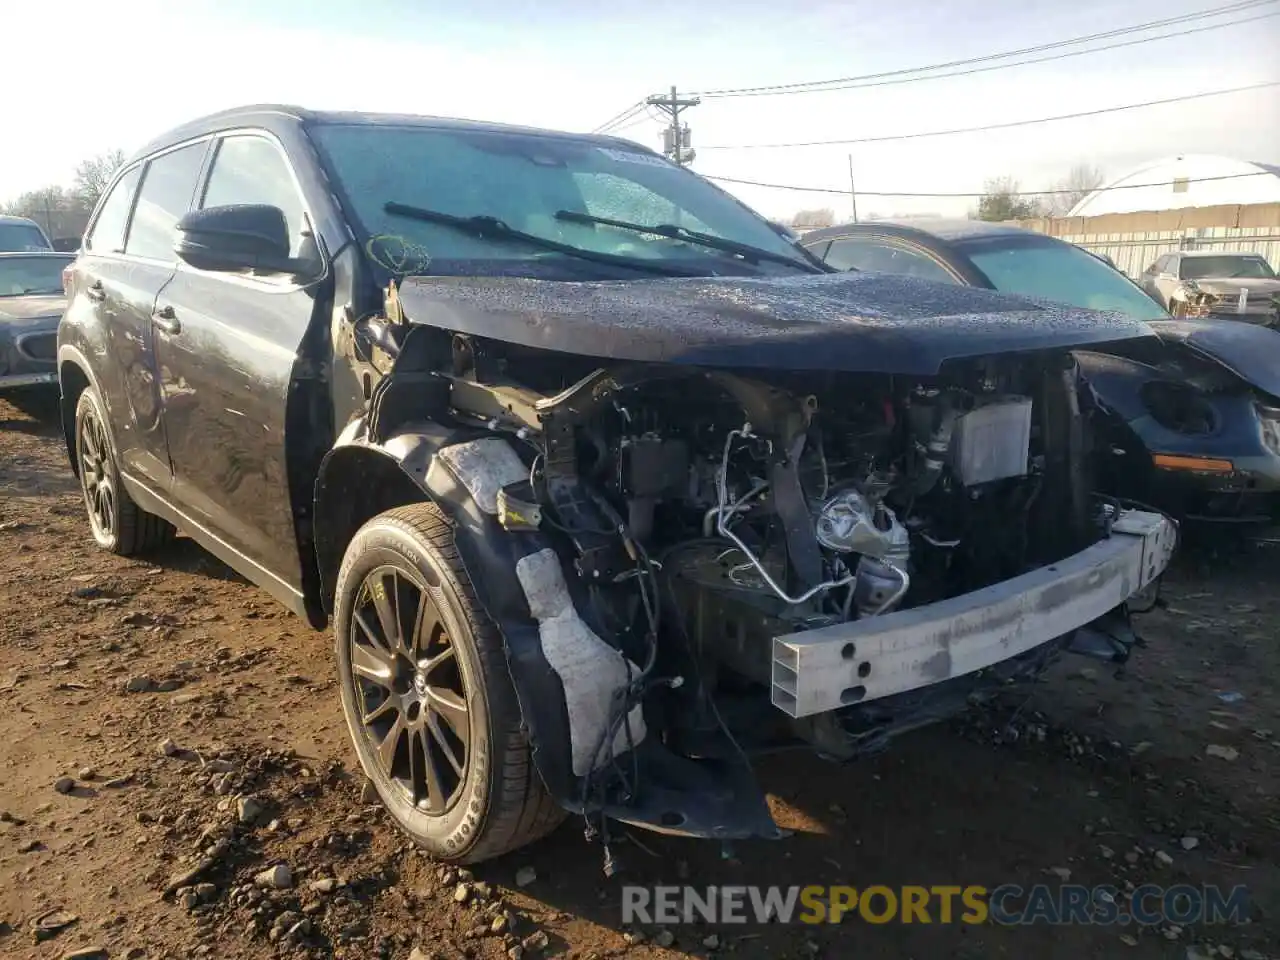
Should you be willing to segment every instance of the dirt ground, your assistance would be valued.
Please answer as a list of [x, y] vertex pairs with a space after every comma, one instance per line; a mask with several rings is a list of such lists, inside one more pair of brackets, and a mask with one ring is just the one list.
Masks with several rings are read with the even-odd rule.
[[[574, 820], [534, 847], [460, 876], [409, 847], [375, 806], [362, 802], [363, 783], [341, 719], [330, 637], [311, 629], [185, 539], [140, 563], [94, 550], [56, 425], [0, 402], [0, 957], [13, 958], [344, 957], [348, 958], [657, 957], [732, 955], [745, 958], [1111, 958], [1280, 957], [1280, 578], [1280, 549], [1221, 558], [1182, 557], [1166, 592], [1168, 607], [1142, 618], [1148, 644], [1120, 677], [1106, 664], [1069, 657], [1027, 702], [904, 737], [881, 756], [842, 768], [798, 752], [761, 760], [757, 770], [788, 839], [732, 846], [635, 833], [618, 847], [625, 872], [606, 880], [599, 851]], [[622, 927], [620, 883], [938, 885], [1062, 882], [1247, 885], [1252, 922], [1215, 927], [872, 925], [853, 917], [836, 926]], [[271, 867], [289, 885], [265, 890], [253, 879]]]

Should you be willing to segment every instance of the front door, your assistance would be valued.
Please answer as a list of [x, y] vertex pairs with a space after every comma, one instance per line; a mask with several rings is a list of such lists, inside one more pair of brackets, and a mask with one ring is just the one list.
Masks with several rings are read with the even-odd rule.
[[[294, 592], [302, 590], [302, 562], [295, 531], [296, 516], [290, 488], [285, 438], [300, 347], [316, 313], [318, 280], [201, 271], [182, 263], [162, 291], [157, 302], [157, 348], [165, 400], [165, 421], [174, 471], [174, 502], [193, 520]], [[238, 133], [218, 140], [198, 208], [241, 203], [270, 203], [283, 209], [289, 225], [294, 257], [315, 251], [301, 195], [282, 149], [264, 134]], [[307, 424], [297, 423], [292, 428], [304, 433]], [[317, 255], [315, 276], [323, 274]]]

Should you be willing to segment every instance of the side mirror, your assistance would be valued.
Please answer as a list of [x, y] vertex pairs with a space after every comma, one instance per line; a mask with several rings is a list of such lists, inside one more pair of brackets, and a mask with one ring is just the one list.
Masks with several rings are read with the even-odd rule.
[[287, 220], [282, 210], [275, 206], [263, 204], [239, 204], [206, 208], [188, 213], [177, 224], [178, 237], [174, 249], [180, 259], [198, 269], [222, 272], [238, 272], [244, 270], [281, 273], [296, 273], [300, 267], [299, 261], [290, 258], [290, 244]]

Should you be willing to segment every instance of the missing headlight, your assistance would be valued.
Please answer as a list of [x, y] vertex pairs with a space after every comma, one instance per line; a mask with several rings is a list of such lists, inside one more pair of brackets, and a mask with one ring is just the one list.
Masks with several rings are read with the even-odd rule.
[[1217, 420], [1212, 406], [1195, 388], [1185, 383], [1162, 381], [1151, 381], [1141, 387], [1140, 394], [1146, 408], [1156, 422], [1168, 430], [1187, 435], [1203, 435], [1213, 433], [1217, 428]]

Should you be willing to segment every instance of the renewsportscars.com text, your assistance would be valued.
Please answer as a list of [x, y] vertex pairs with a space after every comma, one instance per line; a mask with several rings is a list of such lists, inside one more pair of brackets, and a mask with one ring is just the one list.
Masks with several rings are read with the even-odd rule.
[[1093, 887], [1075, 884], [1022, 886], [1007, 884], [992, 888], [976, 885], [897, 886], [873, 885], [865, 887], [816, 885], [781, 887], [739, 886], [623, 886], [622, 923], [791, 923], [816, 924], [858, 920], [872, 924], [909, 923], [1030, 925], [1035, 924], [1136, 925], [1244, 923], [1249, 915], [1249, 899], [1246, 887], [1141, 885], [1130, 893], [1108, 885]]

